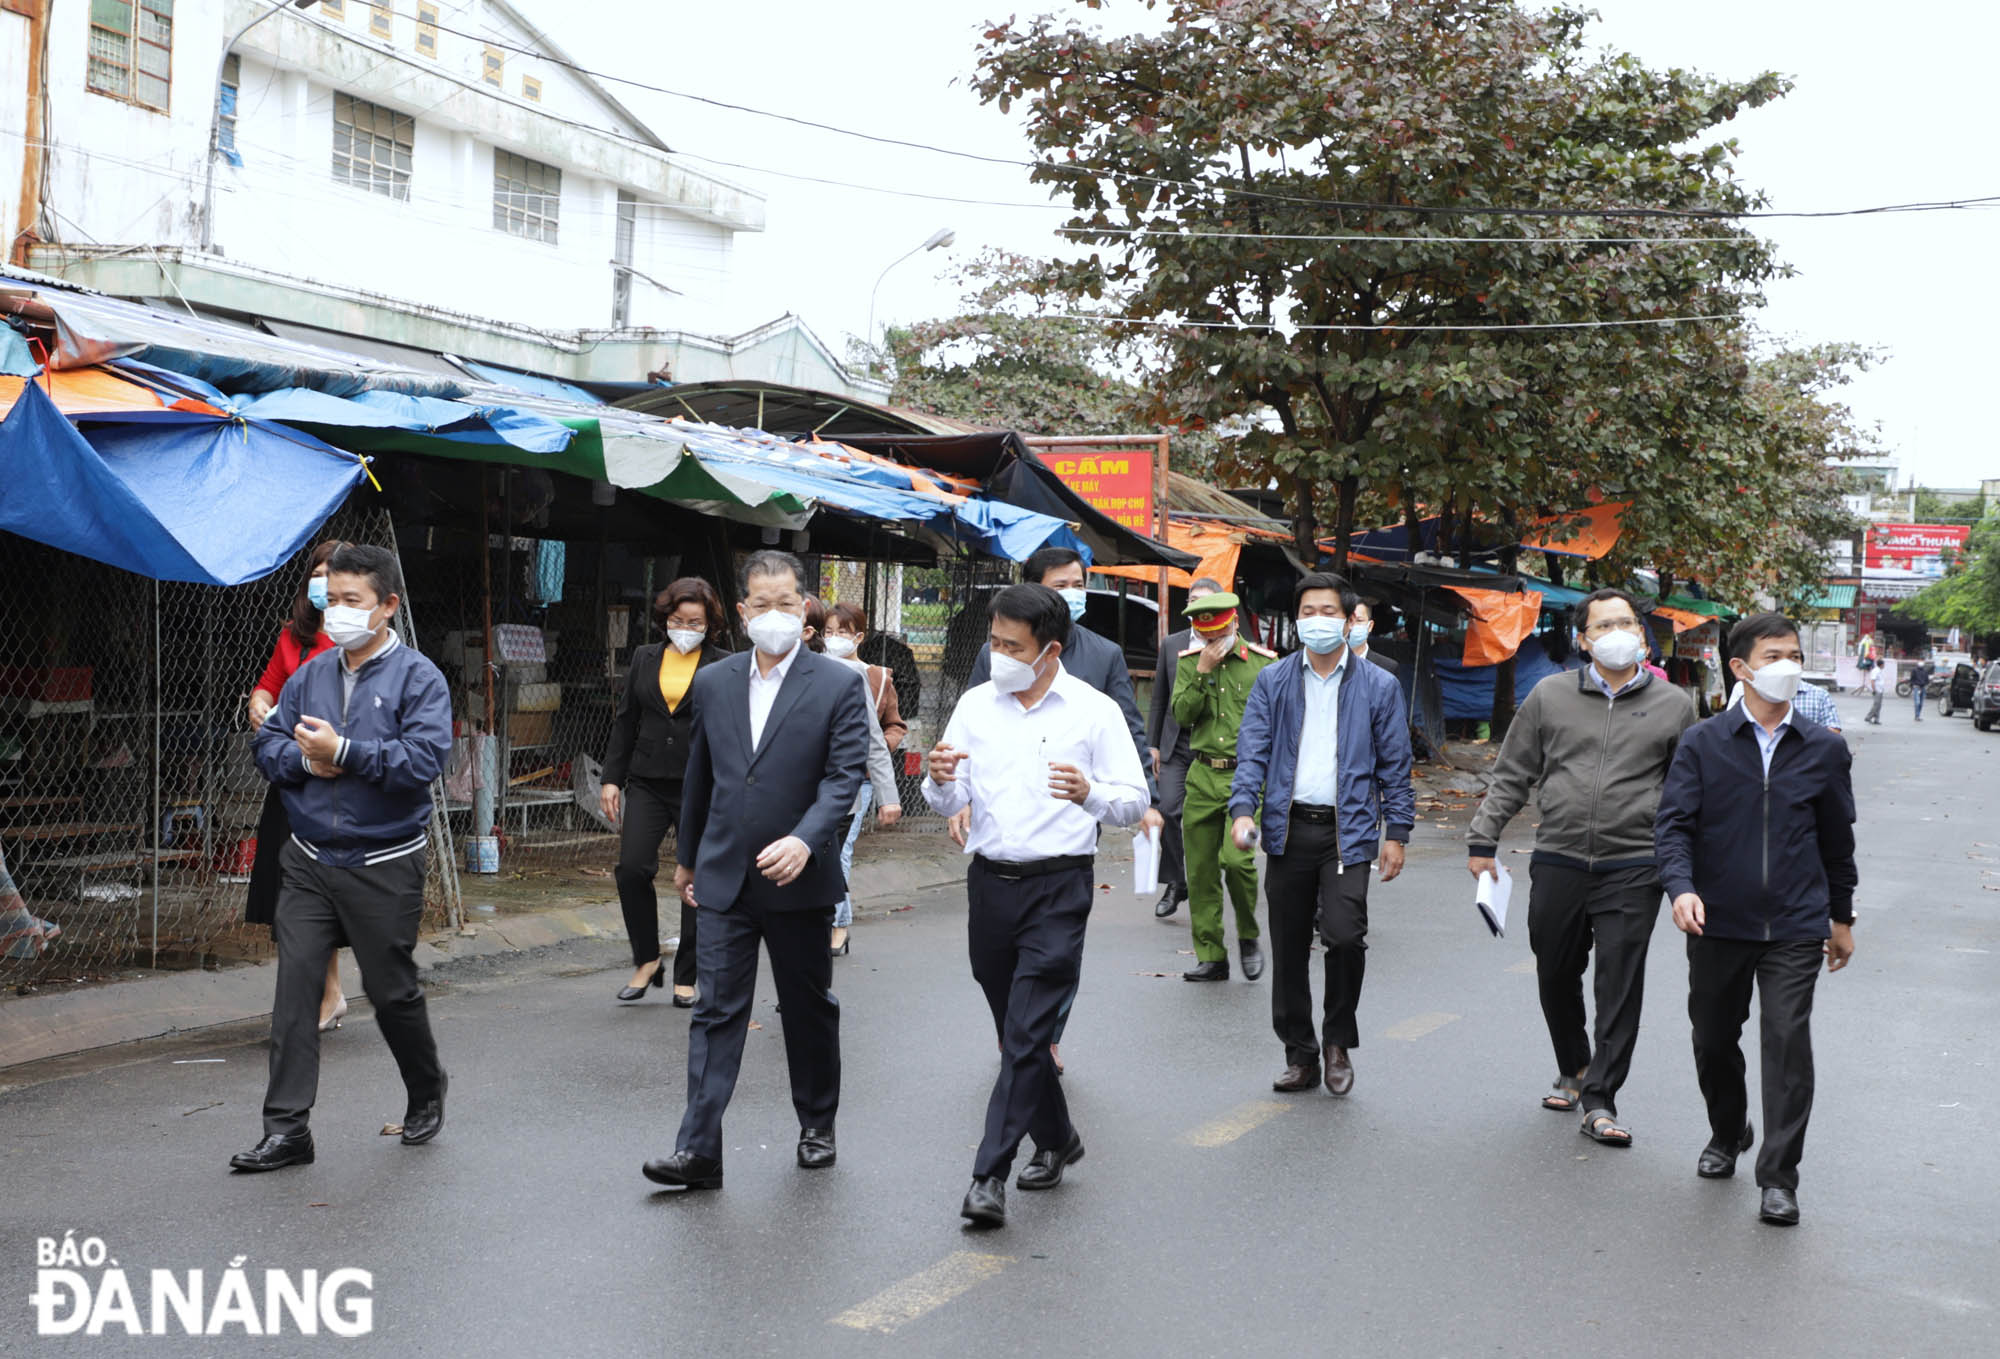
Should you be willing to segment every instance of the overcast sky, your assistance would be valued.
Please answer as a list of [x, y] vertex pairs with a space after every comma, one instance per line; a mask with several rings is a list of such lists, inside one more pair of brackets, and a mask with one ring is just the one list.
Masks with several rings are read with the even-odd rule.
[[[1680, 66], [1738, 78], [1772, 68], [1796, 79], [1792, 95], [1736, 120], [1741, 176], [1785, 210], [1818, 210], [2000, 194], [1993, 53], [2000, 50], [2000, 4], [1985, 0], [1887, 6], [1855, 0], [1598, 0], [1597, 43], [1632, 51], [1655, 67]], [[776, 171], [893, 189], [872, 193], [716, 166], [717, 172], [768, 194], [768, 231], [738, 239], [734, 320], [744, 329], [792, 310], [838, 351], [867, 328], [871, 288], [885, 265], [944, 226], [957, 231], [956, 246], [900, 263], [881, 286], [876, 326], [949, 311], [959, 290], [943, 278], [954, 262], [989, 246], [1045, 255], [1056, 247], [1050, 229], [1064, 218], [1017, 169], [892, 148], [613, 86], [676, 150]], [[986, 155], [1025, 157], [1017, 120], [980, 105], [966, 86], [983, 20], [1067, 8], [1048, 0], [873, 0], [856, 7], [797, 0], [698, 5], [599, 0], [629, 16], [625, 25], [574, 22], [578, 7], [528, 0], [526, 7], [582, 64], [694, 94]], [[1818, 221], [1769, 220], [1761, 227], [1800, 276], [1772, 284], [1762, 327], [1787, 342], [1856, 341], [1884, 350], [1884, 363], [1847, 390], [1850, 403], [1912, 475], [1929, 485], [1964, 486], [2000, 473], [2000, 445], [1982, 401], [1994, 387], [1992, 317], [2000, 311], [2000, 209]], [[1120, 30], [1159, 22], [1137, 0], [1110, 0], [1095, 22]], [[919, 193], [1037, 206], [1001, 207], [925, 200]]]

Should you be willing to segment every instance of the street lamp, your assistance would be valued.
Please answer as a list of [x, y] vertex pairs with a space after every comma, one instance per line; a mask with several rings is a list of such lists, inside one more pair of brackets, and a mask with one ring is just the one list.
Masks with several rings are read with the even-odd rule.
[[867, 333], [867, 343], [872, 347], [874, 341], [876, 300], [883, 279], [898, 264], [920, 252], [925, 252], [953, 245], [956, 233], [948, 227], [934, 233], [925, 241], [891, 262], [878, 277], [871, 294]]
[[201, 240], [200, 249], [205, 253], [212, 251], [212, 223], [214, 162], [219, 150], [219, 134], [221, 111], [221, 83], [229, 54], [249, 30], [288, 7], [304, 10], [313, 7], [319, 0], [283, 0], [243, 25], [225, 43], [219, 58], [213, 85], [213, 101], [205, 166]]

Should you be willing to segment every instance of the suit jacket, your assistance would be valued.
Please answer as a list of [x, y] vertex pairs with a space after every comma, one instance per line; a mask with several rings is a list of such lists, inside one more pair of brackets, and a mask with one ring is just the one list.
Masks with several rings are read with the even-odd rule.
[[[634, 653], [614, 719], [601, 782], [623, 787], [630, 777], [679, 781], [683, 777], [692, 740], [695, 711], [692, 684], [676, 710], [669, 710], [660, 689], [659, 674], [666, 643], [641, 646]], [[697, 657], [696, 674], [732, 653], [705, 642]]]
[[[1149, 759], [1146, 727], [1139, 714], [1128, 667], [1121, 649], [1113, 642], [1078, 624], [1072, 624], [1069, 641], [1060, 658], [1066, 672], [1114, 700], [1123, 714], [1146, 776], [1149, 798], [1155, 806], [1159, 795]], [[967, 685], [967, 691], [991, 679], [990, 644], [980, 646]]]
[[[676, 861], [694, 872], [694, 894], [702, 909], [724, 911], [746, 902], [776, 911], [827, 909], [846, 893], [839, 858], [842, 831], [864, 776], [870, 737], [866, 695], [861, 675], [843, 663], [800, 646], [777, 694], [758, 747], [751, 748], [748, 683], [755, 652], [738, 653], [698, 672], [689, 690], [697, 712], [684, 782]], [[799, 877], [783, 887], [769, 881], [754, 864], [763, 848], [788, 835], [806, 843], [812, 856]]]
[[1168, 635], [1160, 651], [1156, 664], [1148, 713], [1147, 732], [1151, 746], [1159, 751], [1163, 763], [1169, 761], [1184, 742], [1184, 732], [1172, 711], [1172, 694], [1179, 656], [1192, 644], [1192, 630], [1184, 628]]
[[1400, 667], [1397, 661], [1381, 654], [1371, 645], [1367, 650], [1364, 658], [1393, 676], [1400, 676]]

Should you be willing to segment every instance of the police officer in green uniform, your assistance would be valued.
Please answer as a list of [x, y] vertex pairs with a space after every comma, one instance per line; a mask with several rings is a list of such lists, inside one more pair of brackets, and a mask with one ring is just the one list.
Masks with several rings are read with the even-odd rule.
[[1182, 975], [1187, 982], [1226, 981], [1230, 977], [1222, 915], [1224, 885], [1234, 906], [1243, 971], [1248, 980], [1257, 980], [1265, 968], [1256, 913], [1258, 887], [1254, 848], [1238, 848], [1230, 836], [1229, 802], [1239, 731], [1250, 691], [1258, 673], [1276, 659], [1275, 653], [1245, 641], [1237, 633], [1237, 595], [1221, 591], [1190, 600], [1186, 610], [1195, 641], [1178, 659], [1172, 696], [1174, 718], [1188, 734], [1193, 757], [1187, 775], [1182, 825], [1187, 889], [1196, 966]]

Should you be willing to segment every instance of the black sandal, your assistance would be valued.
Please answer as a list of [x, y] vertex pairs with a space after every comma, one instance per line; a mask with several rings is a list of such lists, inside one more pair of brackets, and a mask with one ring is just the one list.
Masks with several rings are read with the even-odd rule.
[[1579, 1106], [1581, 1094], [1581, 1077], [1569, 1076], [1559, 1076], [1552, 1088], [1552, 1093], [1542, 1096], [1542, 1108], [1558, 1112], [1573, 1112]]
[[1629, 1148], [1633, 1142], [1631, 1133], [1617, 1123], [1615, 1116], [1603, 1110], [1587, 1112], [1579, 1130], [1582, 1134], [1603, 1145], [1614, 1147]]

